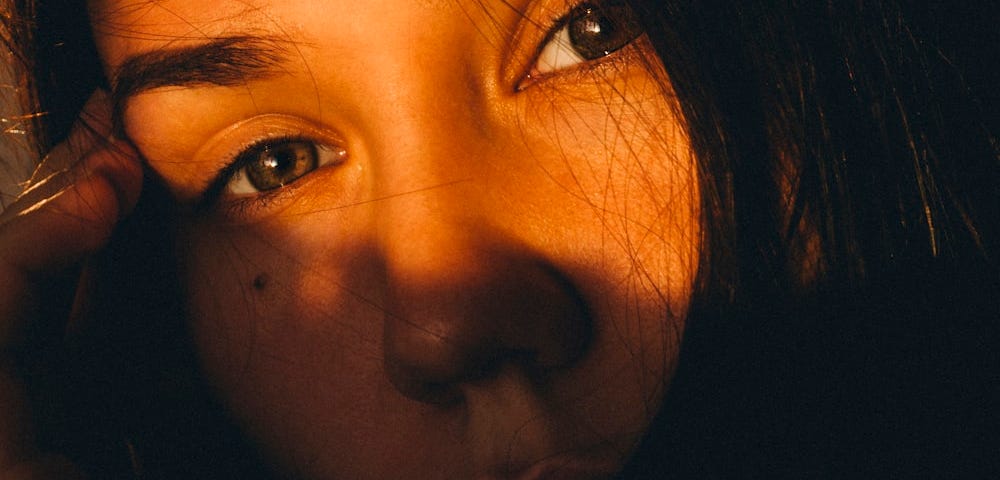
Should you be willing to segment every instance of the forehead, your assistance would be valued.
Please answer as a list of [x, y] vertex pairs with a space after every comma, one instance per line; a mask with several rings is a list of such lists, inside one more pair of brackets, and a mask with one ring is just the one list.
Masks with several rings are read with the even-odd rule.
[[87, 6], [103, 62], [113, 71], [124, 59], [136, 54], [159, 49], [200, 43], [207, 39], [231, 35], [265, 35], [300, 44], [358, 50], [369, 44], [383, 42], [387, 33], [401, 41], [426, 40], [436, 34], [468, 26], [487, 37], [487, 42], [499, 46], [532, 4], [544, 4], [542, 8], [560, 11], [569, 0], [541, 1], [527, 0], [211, 0], [91, 0]]
[[209, 4], [201, 0], [92, 0], [87, 3], [92, 22], [99, 27], [97, 34], [110, 33], [109, 29], [120, 29], [125, 32], [140, 33], [139, 39], [154, 40], [157, 34], [182, 32], [194, 36], [223, 32], [234, 27], [265, 28], [280, 25], [293, 28], [303, 22], [321, 22], [331, 29], [343, 28], [355, 23], [380, 21], [390, 24], [401, 19], [417, 19], [429, 15], [461, 14], [471, 20], [482, 18], [498, 21], [524, 12], [531, 0], [259, 0], [215, 0]]

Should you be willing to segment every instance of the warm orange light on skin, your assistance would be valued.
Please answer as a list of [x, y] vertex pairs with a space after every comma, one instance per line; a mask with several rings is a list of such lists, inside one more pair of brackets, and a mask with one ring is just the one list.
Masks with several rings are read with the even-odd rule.
[[127, 133], [182, 203], [195, 200], [237, 151], [262, 136], [293, 133], [346, 148], [345, 162], [315, 170], [261, 202], [223, 198], [213, 209], [183, 218], [180, 251], [196, 339], [206, 371], [221, 399], [279, 468], [310, 478], [471, 478], [519, 471], [552, 457], [617, 468], [644, 433], [669, 380], [695, 275], [700, 234], [693, 159], [670, 97], [664, 94], [664, 72], [648, 68], [642, 41], [577, 70], [558, 72], [524, 83], [524, 77], [553, 22], [573, 6], [562, 0], [521, 2], [513, 10], [500, 1], [436, 2], [431, 6], [403, 1], [221, 1], [211, 8], [192, 0], [155, 2], [103, 0], [92, 4], [100, 51], [112, 75], [129, 56], [249, 31], [294, 40], [280, 71], [233, 86], [186, 85], [145, 91], [128, 100], [124, 120]]

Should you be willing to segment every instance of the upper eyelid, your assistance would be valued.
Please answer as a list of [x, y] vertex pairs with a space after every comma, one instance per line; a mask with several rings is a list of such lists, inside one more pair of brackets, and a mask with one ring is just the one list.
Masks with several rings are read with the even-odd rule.
[[116, 130], [125, 130], [122, 122], [129, 100], [145, 92], [167, 87], [191, 88], [196, 87], [241, 85], [249, 78], [265, 78], [281, 73], [283, 64], [289, 61], [295, 48], [295, 42], [264, 33], [250, 31], [238, 35], [219, 37], [202, 44], [187, 45], [135, 54], [124, 61], [112, 72], [109, 87], [112, 99]]
[[510, 44], [507, 48], [507, 57], [503, 62], [503, 73], [501, 77], [504, 84], [512, 86], [514, 92], [519, 91], [521, 82], [531, 71], [544, 45], [552, 36], [567, 20], [570, 12], [585, 1], [547, 0], [540, 0], [530, 3], [526, 9], [519, 14], [521, 19], [511, 35]]
[[[565, 12], [561, 17], [557, 18], [547, 32], [545, 36], [537, 46], [530, 68], [534, 69], [538, 62], [542, 54], [552, 41], [554, 41], [557, 35], [569, 26], [570, 15], [577, 7], [586, 2], [580, 2], [572, 7], [569, 11]], [[528, 74], [532, 73], [529, 70]]]
[[[560, 29], [565, 28], [573, 11], [587, 1], [542, 0], [531, 3], [522, 15], [522, 20], [512, 36], [513, 42], [521, 44], [508, 50], [519, 50], [528, 54], [514, 82], [515, 91], [520, 91], [524, 79], [535, 66], [539, 55]], [[293, 134], [286, 131], [276, 135], [261, 135], [248, 142], [242, 142], [240, 147], [223, 156], [231, 160], [221, 165], [210, 178], [205, 187], [194, 198], [194, 203], [203, 207], [215, 202], [223, 193], [228, 182], [241, 167], [237, 160], [242, 153], [258, 144], [290, 139], [309, 140], [321, 145], [328, 144], [325, 138], [302, 132]], [[584, 62], [577, 68], [556, 73], [540, 75], [536, 78], [544, 78], [553, 75], [564, 75], [588, 71], [602, 63], [598, 60]]]
[[190, 195], [184, 197], [183, 204], [195, 206], [207, 206], [224, 191], [225, 181], [238, 169], [237, 162], [240, 155], [259, 144], [287, 140], [309, 141], [321, 146], [337, 147], [347, 149], [349, 143], [344, 133], [331, 127], [325, 122], [306, 116], [277, 113], [264, 113], [236, 121], [211, 136], [192, 154], [190, 161], [204, 166], [205, 173], [203, 183], [190, 191]]
[[548, 28], [545, 35], [539, 43], [535, 47], [535, 51], [533, 57], [532, 68], [537, 61], [540, 55], [548, 45], [556, 36], [559, 32], [568, 27], [571, 13], [580, 5], [586, 2], [580, 2], [571, 7], [571, 8], [558, 17], [556, 17]]
[[516, 88], [518, 92], [537, 82], [553, 77], [562, 77], [583, 75], [605, 66], [612, 58], [625, 61], [635, 60], [638, 53], [634, 46], [645, 34], [641, 29], [639, 34], [621, 47], [601, 57], [590, 60], [585, 60], [571, 67], [540, 73], [534, 77], [530, 75], [538, 61], [542, 52], [562, 29], [567, 28], [572, 13], [580, 6], [592, 2], [584, 1], [573, 2], [569, 8], [559, 16], [555, 17], [542, 40], [535, 46], [536, 50], [525, 72], [521, 75]]

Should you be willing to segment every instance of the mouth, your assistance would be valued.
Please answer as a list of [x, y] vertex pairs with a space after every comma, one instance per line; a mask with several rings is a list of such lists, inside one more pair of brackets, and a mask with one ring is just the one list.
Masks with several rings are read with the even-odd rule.
[[538, 462], [522, 470], [511, 473], [486, 475], [478, 480], [611, 480], [614, 476], [618, 469], [614, 462], [602, 461], [571, 455], [562, 455]]

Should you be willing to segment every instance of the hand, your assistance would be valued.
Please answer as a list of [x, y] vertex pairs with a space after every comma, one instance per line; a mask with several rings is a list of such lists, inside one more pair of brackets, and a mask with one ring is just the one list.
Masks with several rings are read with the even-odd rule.
[[[41, 310], [51, 311], [53, 302], [72, 297], [72, 292], [51, 291], [53, 285], [67, 283], [53, 281], [78, 267], [87, 256], [100, 249], [108, 240], [118, 220], [135, 205], [142, 183], [142, 170], [135, 151], [128, 143], [111, 137], [111, 102], [106, 93], [97, 92], [88, 102], [67, 141], [57, 146], [45, 159], [36, 171], [27, 188], [0, 216], [0, 479], [73, 478], [76, 474], [67, 462], [54, 455], [45, 456], [34, 450], [31, 440], [30, 407], [26, 405], [23, 387], [15, 369], [17, 352], [32, 352], [32, 346], [25, 332], [38, 322], [52, 320]], [[69, 317], [69, 304], [60, 320], [63, 328]]]

